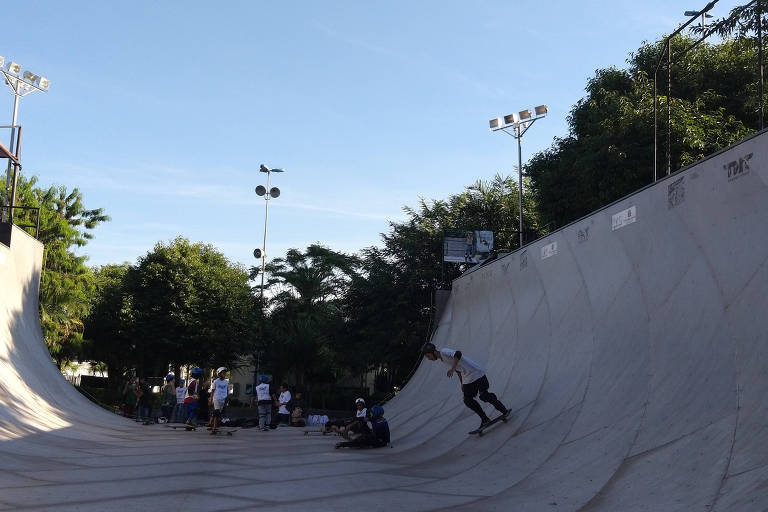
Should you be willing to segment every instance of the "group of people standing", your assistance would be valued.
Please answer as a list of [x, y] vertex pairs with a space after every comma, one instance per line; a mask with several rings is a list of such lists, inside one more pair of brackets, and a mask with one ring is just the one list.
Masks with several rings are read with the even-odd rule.
[[207, 421], [212, 435], [216, 433], [221, 424], [221, 420], [229, 392], [229, 382], [226, 378], [227, 367], [219, 367], [216, 371], [217, 378], [210, 382], [202, 380], [203, 372], [201, 368], [195, 367], [191, 372], [191, 378], [187, 384], [182, 378], [176, 386], [176, 380], [174, 374], [168, 374], [165, 378], [165, 383], [161, 391], [161, 407], [162, 417], [168, 422], [183, 422], [192, 427], [197, 426], [199, 421]]

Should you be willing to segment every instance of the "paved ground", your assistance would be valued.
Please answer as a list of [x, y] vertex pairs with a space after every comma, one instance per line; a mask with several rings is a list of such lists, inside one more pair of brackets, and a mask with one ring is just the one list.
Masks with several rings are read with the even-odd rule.
[[692, 511], [763, 511], [768, 509], [768, 140], [765, 132], [573, 224], [547, 238], [458, 279], [433, 340], [437, 345], [455, 347], [487, 366], [492, 387], [516, 413], [510, 424], [500, 424], [481, 438], [466, 436], [478, 421], [462, 404], [456, 379], [447, 379], [443, 365], [425, 362], [402, 392], [384, 407], [393, 431], [393, 447], [369, 451], [333, 450], [334, 437], [304, 436], [291, 427], [265, 433], [244, 429], [229, 437], [173, 430], [157, 425], [144, 427], [93, 407], [65, 382], [51, 364], [41, 340], [36, 301], [41, 255], [39, 244], [15, 229], [10, 249], [0, 248], [0, 510], [280, 510], [351, 510]]

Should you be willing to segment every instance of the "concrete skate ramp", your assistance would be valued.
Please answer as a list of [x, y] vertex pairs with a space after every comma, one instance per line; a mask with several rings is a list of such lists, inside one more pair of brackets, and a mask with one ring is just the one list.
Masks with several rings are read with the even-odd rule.
[[19, 229], [5, 226], [10, 244], [0, 244], [0, 510], [135, 510], [236, 511], [377, 510], [664, 511], [768, 511], [768, 205], [768, 133], [762, 133], [612, 205], [510, 255], [458, 278], [433, 338], [436, 345], [457, 348], [487, 366], [491, 387], [514, 412], [513, 420], [490, 429], [482, 439], [466, 435], [479, 420], [463, 406], [457, 378], [447, 379], [445, 365], [424, 361], [403, 391], [384, 407], [393, 432], [393, 448], [365, 451], [333, 450], [337, 438], [303, 435], [299, 429], [243, 430], [229, 438], [136, 424], [89, 403], [60, 376], [45, 348], [40, 330], [37, 299], [43, 247]]
[[408, 474], [437, 479], [419, 489], [440, 494], [477, 495], [463, 510], [675, 510], [768, 511], [768, 133], [761, 133], [616, 203], [510, 255], [455, 280], [451, 300], [432, 339], [435, 345], [455, 348], [487, 366], [492, 389], [515, 413], [513, 423], [501, 424], [480, 438], [466, 436], [480, 421], [463, 405], [457, 379], [448, 379], [443, 363], [424, 361], [412, 380], [386, 409], [398, 436], [399, 460], [409, 462]]

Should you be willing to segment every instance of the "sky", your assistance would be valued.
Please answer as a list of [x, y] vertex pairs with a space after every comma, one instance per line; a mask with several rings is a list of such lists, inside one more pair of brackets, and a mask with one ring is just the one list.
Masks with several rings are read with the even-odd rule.
[[[262, 1], [134, 0], [130, 2], [27, 0], [4, 5], [4, 35], [0, 55], [51, 80], [50, 91], [21, 98], [18, 123], [24, 126], [22, 160], [25, 174], [37, 176], [41, 186], [62, 185], [82, 191], [86, 208], [103, 208], [112, 219], [93, 230], [93, 239], [78, 253], [87, 255], [89, 265], [135, 262], [157, 244], [179, 236], [213, 245], [232, 262], [257, 266], [252, 250], [262, 247], [266, 204], [253, 190], [267, 181], [259, 166], [286, 169], [270, 179], [282, 194], [269, 202], [267, 259], [317, 243], [349, 254], [380, 243], [391, 221], [405, 221], [403, 206], [417, 206], [419, 199], [444, 199], [496, 174], [516, 176], [517, 148], [513, 138], [488, 130], [488, 119], [545, 103], [550, 112], [523, 136], [523, 161], [567, 134], [567, 116], [597, 68], [626, 66], [627, 56], [645, 41], [656, 41], [686, 20], [682, 12], [702, 8], [707, 2], [680, 3], [663, 0], [437, 1]], [[14, 97], [8, 89], [0, 98], [0, 125], [10, 124]], [[718, 18], [743, 1], [721, 0], [712, 11]], [[0, 134], [7, 146], [8, 130]]]

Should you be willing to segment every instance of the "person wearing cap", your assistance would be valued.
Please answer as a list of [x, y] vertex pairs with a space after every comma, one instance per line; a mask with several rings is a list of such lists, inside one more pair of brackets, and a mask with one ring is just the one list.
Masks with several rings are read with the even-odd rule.
[[490, 385], [484, 370], [478, 363], [463, 355], [461, 351], [448, 348], [437, 349], [433, 343], [426, 343], [422, 349], [423, 356], [432, 361], [440, 361], [449, 367], [447, 373], [448, 379], [456, 372], [462, 387], [464, 404], [481, 418], [480, 429], [491, 421], [480, 404], [475, 399], [476, 395], [483, 401], [489, 403], [505, 417], [509, 415], [509, 411], [494, 393], [489, 392]]
[[269, 426], [272, 420], [271, 415], [273, 401], [269, 382], [269, 378], [266, 374], [259, 377], [260, 384], [255, 387], [255, 395], [257, 400], [257, 404], [259, 417], [259, 428], [263, 431], [270, 431]]
[[348, 439], [350, 435], [362, 434], [369, 430], [367, 424], [368, 416], [368, 412], [365, 401], [361, 396], [355, 400], [356, 413], [354, 418], [347, 426], [344, 434]]
[[219, 367], [216, 371], [218, 378], [214, 380], [211, 386], [212, 393], [211, 394], [210, 401], [213, 407], [212, 420], [212, 426], [211, 435], [216, 435], [221, 419], [223, 409], [228, 395], [229, 387], [229, 382], [225, 377], [227, 371], [227, 367]]

